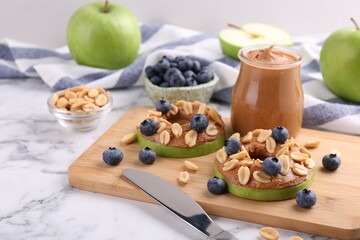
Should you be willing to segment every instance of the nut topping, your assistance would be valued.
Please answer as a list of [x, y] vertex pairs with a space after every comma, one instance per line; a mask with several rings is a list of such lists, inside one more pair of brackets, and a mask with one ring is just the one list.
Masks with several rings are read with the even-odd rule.
[[53, 106], [55, 106], [55, 105], [59, 98], [57, 94], [55, 93], [54, 92], [51, 96], [50, 100], [50, 104]]
[[162, 112], [157, 111], [149, 109], [147, 112], [151, 115], [155, 116], [160, 117], [162, 116]]
[[271, 181], [271, 176], [268, 175], [262, 171], [257, 171], [253, 172], [253, 178], [257, 181], [261, 183], [270, 183]]
[[170, 133], [167, 131], [165, 130], [161, 132], [160, 135], [160, 143], [164, 145], [167, 145], [170, 141]]
[[253, 137], [253, 133], [251, 132], [249, 132], [242, 138], [241, 142], [244, 143], [250, 143]]
[[304, 153], [298, 152], [292, 152], [290, 155], [293, 161], [300, 162], [301, 162], [305, 161], [308, 157], [308, 155]]
[[190, 177], [188, 172], [187, 171], [183, 171], [179, 173], [178, 180], [182, 183], [186, 183], [184, 184], [188, 183]]
[[89, 90], [88, 95], [90, 98], [94, 98], [95, 99], [99, 94], [99, 90], [94, 88], [93, 88]]
[[165, 119], [163, 118], [159, 118], [159, 121], [165, 123], [165, 124], [170, 126], [173, 124], [171, 123]]
[[230, 137], [235, 138], [239, 140], [240, 140], [240, 133], [236, 132], [237, 133], [233, 133]]
[[219, 163], [224, 163], [228, 157], [226, 152], [224, 148], [222, 148], [218, 150], [216, 154], [216, 157], [217, 161], [221, 162]]
[[289, 147], [290, 148], [294, 146], [295, 145], [295, 141], [293, 137], [292, 137], [288, 139], [287, 139], [284, 144], [280, 145], [281, 148], [285, 147]]
[[191, 147], [195, 146], [197, 139], [197, 131], [193, 130], [190, 130], [187, 134], [186, 132], [185, 139], [185, 143], [190, 147]]
[[202, 103], [199, 105], [198, 112], [196, 113], [201, 114], [206, 114], [207, 107], [206, 104]]
[[292, 165], [292, 170], [296, 175], [301, 176], [306, 176], [308, 174], [308, 170], [302, 165], [297, 163], [294, 163], [293, 167]]
[[99, 94], [96, 98], [95, 100], [95, 104], [100, 107], [101, 107], [108, 103], [108, 101], [107, 97], [103, 94]]
[[193, 171], [197, 171], [199, 168], [199, 166], [198, 166], [192, 162], [187, 160], [185, 160], [184, 163], [186, 168]]
[[259, 230], [260, 235], [266, 240], [278, 240], [279, 238], [279, 232], [275, 229], [271, 227], [264, 227]]
[[130, 144], [136, 141], [137, 137], [136, 138], [136, 133], [134, 132], [127, 134], [126, 135], [122, 137], [121, 141], [125, 144]]
[[176, 123], [175, 122], [172, 126], [172, 131], [176, 138], [180, 137], [183, 133], [183, 130], [180, 124]]
[[224, 163], [223, 171], [228, 171], [233, 169], [239, 166], [239, 161], [237, 159], [233, 159], [229, 161]]
[[215, 122], [221, 126], [224, 126], [224, 124], [220, 118], [217, 112], [214, 108], [209, 108], [208, 113], [209, 117], [215, 121]]
[[249, 182], [250, 176], [250, 169], [246, 166], [241, 166], [238, 171], [238, 175], [239, 183], [243, 185], [245, 185]]
[[256, 129], [252, 131], [252, 135], [255, 137], [258, 137], [260, 133], [263, 129]]
[[257, 138], [257, 140], [259, 143], [263, 143], [264, 142], [271, 136], [272, 132], [269, 128], [269, 130], [266, 130], [262, 129], [259, 134]]
[[83, 111], [88, 112], [92, 111], [99, 108], [98, 106], [97, 106], [93, 103], [88, 103], [84, 105], [83, 104], [82, 109]]
[[205, 133], [206, 131], [207, 135], [212, 136], [216, 136], [214, 135], [218, 134], [218, 130], [214, 124], [209, 124], [208, 127], [207, 126]]
[[176, 115], [178, 112], [178, 107], [176, 105], [172, 104], [171, 103], [171, 107], [169, 113], [173, 115]]
[[186, 114], [189, 115], [193, 113], [193, 107], [192, 103], [188, 102], [185, 102], [183, 106], [183, 109]]
[[76, 86], [71, 88], [67, 88], [67, 89], [59, 93], [55, 93], [51, 95], [50, 100], [50, 104], [57, 108], [69, 111], [76, 112], [89, 112], [103, 106], [109, 102], [110, 97], [110, 93], [106, 92], [106, 95], [100, 94], [105, 92], [104, 88], [93, 88], [89, 90], [86, 86], [82, 85], [80, 86]]
[[243, 151], [236, 153], [229, 156], [231, 160], [232, 159], [236, 159], [241, 160], [245, 158], [248, 154], [247, 151]]
[[289, 156], [285, 155], [280, 155], [278, 158], [282, 165], [282, 170], [281, 168], [280, 174], [285, 176], [289, 171], [290, 169], [290, 161]]
[[64, 97], [60, 97], [56, 103], [56, 107], [61, 108], [66, 108], [70, 105], [69, 104], [68, 100]]
[[250, 159], [243, 159], [245, 160], [241, 160], [240, 163], [241, 166], [245, 166], [249, 167], [253, 165], [254, 164], [254, 160]]
[[308, 157], [311, 157], [313, 155], [309, 152], [311, 151], [308, 151], [305, 147], [301, 147], [300, 149], [300, 153], [301, 152], [308, 155]]
[[278, 157], [282, 155], [289, 155], [289, 147], [285, 146], [286, 147], [281, 148], [276, 154], [275, 156]]
[[162, 122], [160, 122], [159, 125], [157, 132], [158, 133], [160, 133], [166, 129], [166, 123]]
[[306, 160], [305, 160], [304, 164], [307, 168], [311, 169], [315, 167], [315, 161], [313, 159], [309, 158]]
[[266, 150], [270, 153], [274, 153], [276, 147], [276, 143], [274, 139], [271, 137], [270, 137], [266, 139]]
[[309, 140], [305, 142], [305, 147], [310, 148], [316, 148], [320, 143], [320, 141], [316, 140]]

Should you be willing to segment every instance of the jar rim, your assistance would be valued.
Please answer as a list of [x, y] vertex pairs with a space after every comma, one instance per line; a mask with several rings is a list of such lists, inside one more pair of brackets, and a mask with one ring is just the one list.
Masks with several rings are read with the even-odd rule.
[[295, 49], [291, 47], [279, 45], [274, 45], [273, 49], [282, 51], [283, 52], [290, 54], [296, 57], [296, 59], [294, 62], [286, 63], [270, 63], [255, 61], [248, 58], [245, 54], [246, 53], [250, 51], [268, 48], [269, 47], [273, 45], [271, 44], [262, 44], [260, 45], [254, 45], [246, 47], [241, 48], [238, 53], [238, 57], [240, 60], [240, 62], [244, 62], [251, 65], [254, 65], [262, 67], [277, 68], [289, 68], [297, 66], [301, 64], [303, 60], [303, 58], [301, 54]]

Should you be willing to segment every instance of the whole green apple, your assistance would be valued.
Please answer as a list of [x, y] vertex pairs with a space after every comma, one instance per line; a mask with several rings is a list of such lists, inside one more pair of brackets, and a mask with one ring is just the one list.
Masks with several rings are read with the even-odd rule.
[[83, 6], [74, 13], [69, 22], [67, 32], [67, 40], [68, 46], [73, 57], [79, 64], [101, 68], [112, 69], [120, 69], [132, 63], [136, 58], [141, 42], [141, 33], [139, 24], [136, 18], [129, 10], [124, 7], [114, 3], [106, 3], [93, 3]]
[[360, 103], [360, 31], [355, 21], [356, 28], [347, 28], [341, 29], [331, 34], [326, 40], [323, 45], [320, 56], [320, 69], [327, 87], [338, 96], [346, 100]]

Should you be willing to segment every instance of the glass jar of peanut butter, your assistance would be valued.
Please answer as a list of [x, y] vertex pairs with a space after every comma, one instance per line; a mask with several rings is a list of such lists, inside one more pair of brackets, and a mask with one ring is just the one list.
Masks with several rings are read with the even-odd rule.
[[241, 49], [239, 53], [241, 64], [240, 70], [237, 81], [233, 89], [232, 95], [231, 112], [231, 121], [233, 132], [239, 132], [242, 136], [248, 132], [258, 128], [265, 129], [271, 129], [280, 125], [286, 127], [289, 131], [290, 136], [295, 137], [300, 129], [302, 124], [304, 101], [303, 93], [300, 76], [300, 65], [302, 61], [302, 57], [292, 48], [276, 46], [263, 45], [261, 46], [253, 46]]

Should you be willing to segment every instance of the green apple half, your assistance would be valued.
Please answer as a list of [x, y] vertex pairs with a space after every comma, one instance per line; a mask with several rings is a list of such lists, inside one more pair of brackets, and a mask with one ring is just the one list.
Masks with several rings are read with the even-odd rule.
[[292, 36], [284, 30], [270, 25], [259, 23], [249, 23], [239, 27], [232, 27], [221, 30], [219, 34], [220, 43], [222, 50], [225, 55], [239, 61], [238, 54], [239, 50], [243, 47], [254, 45], [263, 44], [284, 45], [288, 46], [292, 46], [293, 44]]
[[83, 6], [75, 12], [68, 23], [67, 36], [68, 47], [73, 57], [77, 63], [100, 68], [113, 69], [120, 69], [132, 63], [136, 58], [141, 42], [141, 33], [138, 21], [132, 13], [124, 7], [114, 3], [106, 3], [93, 3]]
[[305, 181], [299, 184], [294, 186], [281, 189], [260, 189], [244, 187], [237, 185], [226, 180], [222, 175], [215, 165], [215, 176], [216, 176], [225, 180], [228, 188], [228, 192], [236, 196], [247, 199], [263, 201], [272, 201], [285, 200], [295, 198], [296, 194], [298, 191], [306, 188], [310, 188], [314, 178], [315, 174], [315, 169]]
[[199, 145], [192, 147], [180, 147], [166, 146], [149, 140], [144, 138], [143, 137], [139, 130], [136, 130], [137, 139], [138, 143], [142, 148], [149, 147], [156, 152], [157, 155], [174, 158], [187, 158], [200, 156], [209, 154], [218, 150], [224, 145], [225, 137], [225, 131], [220, 135], [219, 135], [217, 139], [212, 141], [205, 144]]
[[360, 103], [360, 30], [355, 22], [356, 28], [349, 28], [341, 29], [331, 34], [326, 40], [323, 45], [320, 56], [320, 69], [326, 86], [334, 93], [338, 96], [346, 100]]

